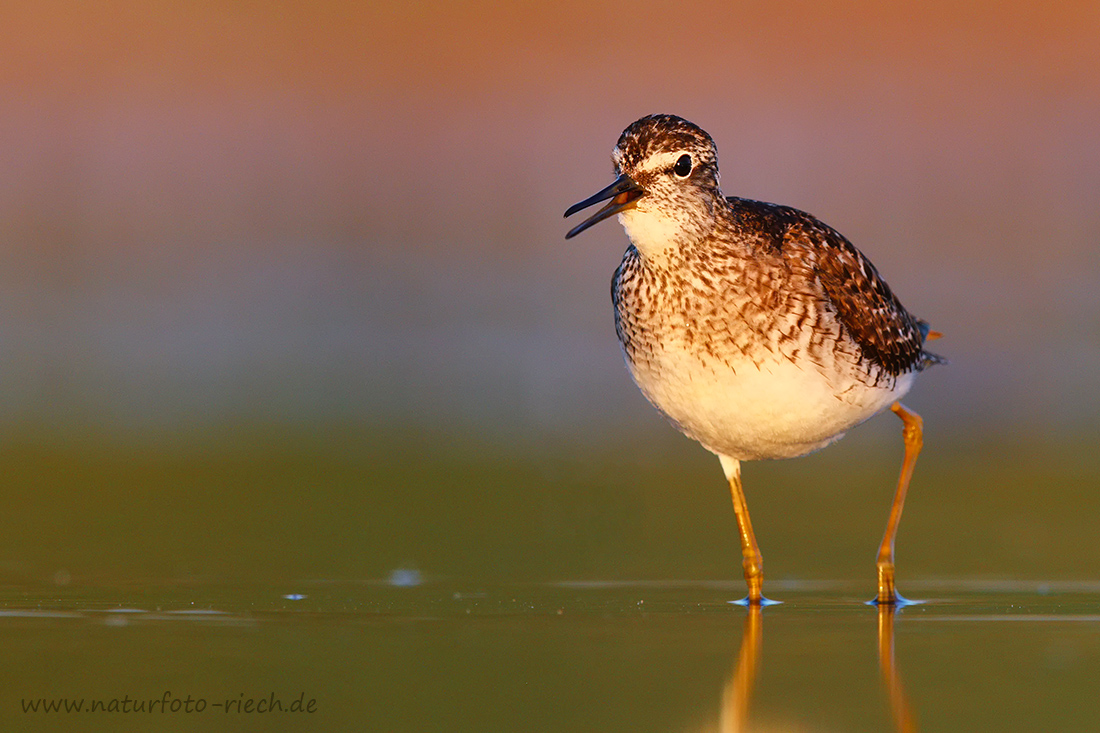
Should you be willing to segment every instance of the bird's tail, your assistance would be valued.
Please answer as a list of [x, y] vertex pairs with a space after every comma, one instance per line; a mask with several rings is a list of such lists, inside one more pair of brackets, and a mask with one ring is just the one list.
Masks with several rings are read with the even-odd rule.
[[[936, 365], [946, 365], [949, 363], [947, 359], [939, 355], [921, 349], [921, 370]], [[943, 333], [932, 330], [927, 322], [918, 319], [917, 323], [922, 336], [922, 342], [926, 342], [936, 340], [942, 337]]]

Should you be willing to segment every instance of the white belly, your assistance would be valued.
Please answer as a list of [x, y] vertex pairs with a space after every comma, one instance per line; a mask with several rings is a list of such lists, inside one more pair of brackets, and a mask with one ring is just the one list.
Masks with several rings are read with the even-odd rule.
[[647, 398], [689, 436], [714, 453], [741, 460], [796, 457], [817, 450], [842, 437], [846, 431], [883, 410], [906, 393], [911, 385], [913, 373], [901, 375], [892, 384], [870, 385], [853, 378], [827, 378], [814, 364], [805, 361], [800, 367], [782, 355], [769, 355], [756, 364], [748, 360], [727, 365], [686, 351], [662, 351], [639, 363], [628, 363], [636, 383]]

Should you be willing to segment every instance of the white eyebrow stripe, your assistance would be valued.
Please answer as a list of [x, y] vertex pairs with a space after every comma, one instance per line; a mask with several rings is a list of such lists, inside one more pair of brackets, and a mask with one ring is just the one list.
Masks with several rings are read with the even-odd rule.
[[655, 154], [646, 159], [640, 169], [648, 172], [665, 170], [673, 167], [675, 163], [686, 151], [681, 150], [677, 151], [668, 151]]

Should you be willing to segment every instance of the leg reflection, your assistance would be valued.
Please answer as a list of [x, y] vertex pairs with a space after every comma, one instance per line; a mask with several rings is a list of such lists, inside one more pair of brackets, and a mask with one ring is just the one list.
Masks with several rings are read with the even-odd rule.
[[747, 606], [741, 646], [735, 671], [724, 692], [719, 720], [719, 730], [723, 733], [734, 733], [746, 730], [748, 715], [760, 657], [762, 640], [762, 609], [760, 605], [754, 604]]
[[[719, 718], [718, 730], [722, 733], [737, 733], [748, 729], [749, 710], [760, 665], [762, 645], [762, 608], [758, 605], [751, 605], [746, 608], [741, 645], [735, 669], [724, 690]], [[892, 604], [877, 605], [878, 621], [877, 631], [879, 666], [888, 696], [895, 729], [899, 733], [916, 733], [917, 726], [915, 717], [897, 670], [894, 647], [894, 619], [898, 608]]]
[[878, 608], [878, 641], [880, 670], [889, 697], [891, 710], [896, 730], [900, 733], [915, 733], [917, 729], [915, 718], [896, 667], [894, 648], [894, 618], [897, 607], [892, 604], [879, 604]]

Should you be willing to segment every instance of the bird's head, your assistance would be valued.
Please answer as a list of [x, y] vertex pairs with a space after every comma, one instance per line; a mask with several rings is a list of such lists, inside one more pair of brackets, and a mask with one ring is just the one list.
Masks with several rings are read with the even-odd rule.
[[599, 222], [617, 213], [629, 237], [642, 253], [656, 252], [706, 235], [714, 223], [714, 204], [722, 199], [719, 183], [716, 147], [710, 135], [689, 121], [672, 115], [650, 115], [635, 122], [624, 130], [612, 154], [617, 179], [609, 186], [566, 210], [565, 217], [609, 198], [608, 203], [567, 233], [566, 238], [570, 238]]

